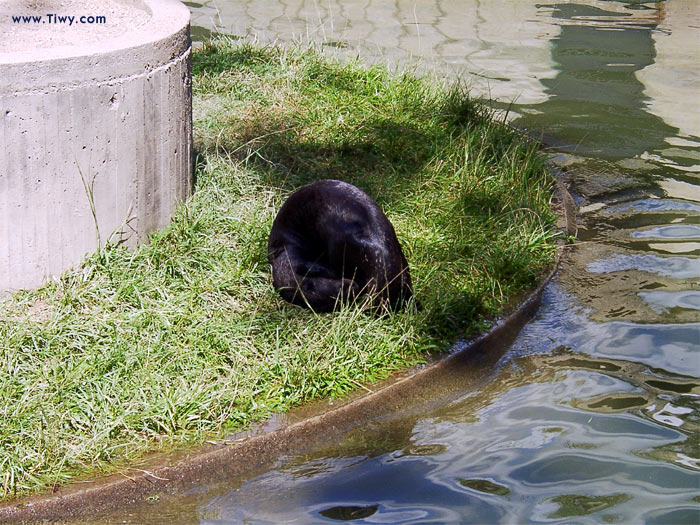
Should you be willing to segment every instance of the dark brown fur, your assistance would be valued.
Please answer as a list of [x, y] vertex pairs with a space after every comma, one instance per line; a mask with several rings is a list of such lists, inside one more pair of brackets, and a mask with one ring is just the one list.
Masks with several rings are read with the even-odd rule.
[[268, 245], [268, 257], [272, 268], [273, 286], [285, 300], [300, 306], [309, 307], [318, 312], [333, 311], [344, 300], [351, 300], [365, 293], [373, 294], [375, 305], [384, 302], [395, 308], [399, 307], [412, 296], [412, 286], [408, 266], [392, 225], [377, 204], [365, 193], [353, 185], [335, 180], [322, 180], [303, 187], [291, 195], [281, 208], [273, 224]]

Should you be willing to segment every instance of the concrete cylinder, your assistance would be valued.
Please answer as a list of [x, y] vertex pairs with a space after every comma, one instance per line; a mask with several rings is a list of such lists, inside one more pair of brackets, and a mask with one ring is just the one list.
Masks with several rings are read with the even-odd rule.
[[[191, 52], [188, 9], [177, 0], [45, 0], [33, 2], [10, 0], [0, 6], [0, 30], [6, 34], [0, 45], [0, 292], [33, 287], [60, 274], [109, 241], [135, 246], [146, 239], [148, 233], [167, 224], [177, 204], [191, 192], [192, 180]], [[106, 23], [94, 23], [102, 15]]]

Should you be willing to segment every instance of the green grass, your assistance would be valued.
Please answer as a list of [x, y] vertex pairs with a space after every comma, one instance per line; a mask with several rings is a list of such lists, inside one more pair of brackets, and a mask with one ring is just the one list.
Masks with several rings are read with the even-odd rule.
[[[488, 110], [470, 100], [464, 89], [352, 62], [334, 62], [310, 50], [233, 44], [224, 40], [193, 55], [196, 147], [196, 193], [180, 207], [169, 226], [151, 236], [149, 243], [132, 252], [110, 245], [52, 284], [14, 295], [0, 306], [0, 493], [4, 498], [28, 493], [84, 475], [112, 470], [148, 452], [199, 443], [314, 398], [339, 396], [358, 386], [424, 360], [428, 350], [445, 349], [456, 339], [483, 329], [514, 295], [537, 282], [554, 262], [554, 219], [549, 206], [551, 181], [535, 144], [496, 120]], [[410, 265], [416, 295], [424, 309], [373, 315], [363, 305], [347, 306], [338, 313], [319, 315], [284, 303], [272, 289], [266, 255], [267, 237], [276, 212], [293, 189], [322, 177], [352, 181], [374, 197], [394, 224]]]

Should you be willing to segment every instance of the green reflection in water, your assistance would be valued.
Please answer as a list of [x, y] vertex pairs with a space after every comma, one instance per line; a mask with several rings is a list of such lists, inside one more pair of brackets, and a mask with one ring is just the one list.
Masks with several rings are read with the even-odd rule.
[[575, 19], [610, 17], [620, 19], [621, 14], [579, 4], [558, 4], [554, 6], [552, 17], [561, 21], [561, 33], [551, 42], [551, 57], [559, 72], [555, 78], [541, 80], [551, 98], [530, 108], [538, 110], [514, 121], [519, 126], [543, 132], [549, 137], [557, 137], [553, 142], [562, 150], [611, 158], [630, 158], [665, 147], [664, 138], [676, 135], [678, 131], [647, 111], [643, 84], [637, 78], [635, 73], [652, 64], [656, 54], [651, 32], [656, 26], [651, 23], [641, 23], [633, 28], [618, 29], [591, 24], [583, 25], [572, 23]]
[[445, 445], [437, 444], [421, 444], [419, 445], [414, 445], [405, 449], [403, 455], [410, 456], [430, 456], [437, 455], [443, 453], [446, 449]]
[[632, 499], [627, 494], [619, 493], [606, 496], [587, 496], [574, 494], [558, 496], [550, 500], [560, 505], [559, 509], [547, 517], [554, 519], [576, 516], [581, 516], [595, 513]]
[[598, 401], [588, 404], [588, 408], [595, 410], [596, 409], [607, 409], [611, 411], [620, 411], [627, 410], [631, 408], [644, 407], [649, 403], [644, 396], [630, 396], [623, 394], [615, 394], [613, 395], [609, 395]]
[[369, 506], [337, 506], [320, 511], [319, 514], [330, 519], [340, 521], [352, 521], [367, 518], [376, 513], [378, 509], [378, 505], [371, 505]]
[[510, 495], [511, 491], [507, 487], [490, 481], [485, 479], [466, 479], [458, 478], [457, 480], [459, 484], [467, 488], [483, 493], [501, 496], [505, 496]]
[[646, 381], [646, 385], [654, 389], [666, 391], [673, 393], [682, 394], [691, 393], [695, 390], [700, 389], [700, 384], [694, 381], [668, 380], [663, 380], [651, 379]]

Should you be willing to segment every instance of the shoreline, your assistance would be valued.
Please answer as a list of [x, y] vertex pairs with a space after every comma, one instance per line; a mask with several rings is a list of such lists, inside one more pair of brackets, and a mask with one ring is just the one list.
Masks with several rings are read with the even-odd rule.
[[[415, 401], [434, 397], [434, 386], [438, 380], [442, 385], [452, 378], [463, 384], [465, 375], [474, 374], [492, 365], [502, 354], [491, 349], [507, 347], [537, 311], [543, 291], [558, 271], [567, 247], [562, 244], [553, 269], [533, 292], [509, 315], [490, 330], [454, 353], [445, 355], [426, 367], [416, 371], [401, 372], [395, 375], [403, 376], [376, 390], [306, 418], [285, 427], [267, 431], [263, 430], [253, 431], [253, 435], [236, 442], [199, 447], [192, 455], [192, 450], [175, 452], [175, 457], [187, 456], [169, 465], [159, 460], [160, 465], [145, 465], [126, 474], [115, 474], [88, 482], [91, 486], [86, 488], [84, 483], [75, 483], [58, 489], [57, 493], [49, 496], [35, 496], [8, 504], [0, 504], [0, 523], [66, 520], [107, 512], [121, 506], [145, 502], [145, 497], [185, 490], [196, 483], [212, 483], [243, 474], [272, 461], [278, 454], [304, 451], [314, 442], [345, 434], [359, 424], [388, 416], [399, 407], [404, 407]], [[560, 218], [568, 230], [575, 224], [575, 210], [572, 206], [573, 201], [564, 186], [559, 184]]]
[[[12, 476], [31, 475], [13, 485], [26, 494], [53, 486], [58, 499], [67, 496], [85, 475], [108, 471], [132, 484], [132, 466], [155, 450], [159, 457], [186, 457], [209, 437], [228, 435], [277, 414], [323, 399], [337, 399], [425, 361], [429, 354], [480, 332], [526, 289], [532, 289], [555, 258], [553, 218], [549, 200], [552, 176], [534, 142], [501, 123], [460, 89], [449, 91], [424, 79], [324, 58], [309, 51], [222, 44], [205, 48], [194, 57], [199, 155], [197, 192], [178, 212], [170, 225], [132, 253], [114, 246], [87, 259], [81, 267], [39, 290], [20, 293], [0, 322], [0, 338], [7, 337], [6, 356], [18, 372], [4, 380], [12, 394], [25, 392], [27, 406], [15, 404], [9, 412], [20, 432], [5, 431], [7, 457], [41, 446], [43, 463], [10, 465]], [[274, 212], [287, 193], [308, 180], [337, 178], [368, 188], [393, 221], [408, 257], [417, 293], [425, 308], [372, 319], [360, 308], [350, 307], [328, 317], [285, 305], [269, 285], [264, 246]], [[342, 405], [357, 407], [314, 417], [341, 422], [343, 413], [362, 414], [364, 396]], [[42, 414], [41, 428], [56, 429], [49, 442], [34, 443], [35, 408]], [[283, 435], [275, 432], [250, 449], [272, 454]], [[6, 509], [47, 497], [43, 494], [0, 503], [0, 517]], [[423, 370], [392, 384], [419, 383]], [[392, 399], [392, 392], [409, 387], [387, 386], [378, 397]], [[144, 483], [171, 476], [143, 473]], [[209, 458], [190, 468], [203, 475]], [[40, 384], [32, 383], [36, 370], [42, 374]], [[65, 396], [71, 402], [67, 408], [58, 403]], [[5, 497], [13, 492], [6, 482]]]

